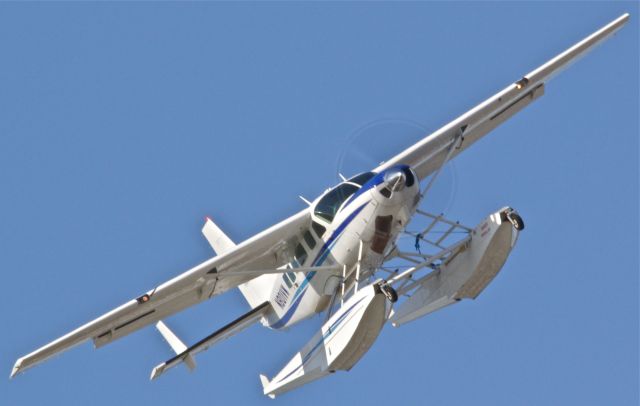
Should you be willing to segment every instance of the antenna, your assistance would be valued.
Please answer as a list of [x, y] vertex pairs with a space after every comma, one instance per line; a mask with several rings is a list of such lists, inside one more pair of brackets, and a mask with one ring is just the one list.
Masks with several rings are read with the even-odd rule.
[[298, 197], [309, 206], [313, 205], [312, 204], [310, 201], [303, 197], [304, 196], [299, 195]]

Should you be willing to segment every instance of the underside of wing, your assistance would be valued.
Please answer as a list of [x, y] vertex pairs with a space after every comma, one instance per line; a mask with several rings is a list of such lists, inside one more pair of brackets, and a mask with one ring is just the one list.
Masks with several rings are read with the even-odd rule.
[[288, 261], [288, 252], [296, 237], [309, 227], [310, 219], [308, 210], [304, 210], [245, 241], [226, 252], [209, 260], [170, 280], [29, 354], [17, 360], [11, 374], [12, 378], [18, 373], [74, 346], [89, 340], [93, 340], [95, 347], [100, 347], [150, 324], [158, 321], [186, 308], [220, 294], [264, 273], [279, 272], [275, 269]]
[[[504, 89], [425, 138], [377, 167], [374, 171], [380, 171], [398, 164], [411, 165], [420, 179], [424, 179], [436, 171], [446, 160], [454, 157], [502, 123], [544, 94], [545, 84], [554, 76], [575, 61], [587, 53], [600, 43], [611, 36], [627, 22], [629, 15], [625, 14], [618, 18], [549, 61], [524, 76]], [[450, 148], [454, 149], [449, 153]]]

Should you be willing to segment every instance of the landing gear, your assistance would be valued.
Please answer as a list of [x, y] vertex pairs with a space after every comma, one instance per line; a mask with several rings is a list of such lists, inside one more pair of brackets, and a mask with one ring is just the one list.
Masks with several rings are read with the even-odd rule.
[[380, 290], [391, 303], [395, 303], [398, 299], [398, 295], [394, 288], [391, 286], [385, 283], [381, 283], [380, 286]]

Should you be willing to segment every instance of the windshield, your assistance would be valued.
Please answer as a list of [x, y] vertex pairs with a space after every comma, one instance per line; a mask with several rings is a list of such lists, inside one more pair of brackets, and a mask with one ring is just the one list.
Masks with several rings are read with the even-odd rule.
[[347, 199], [359, 189], [356, 185], [348, 183], [342, 183], [323, 196], [317, 204], [314, 211], [315, 215], [330, 222], [333, 220], [338, 210], [344, 201]]
[[375, 176], [375, 173], [371, 172], [366, 172], [357, 175], [349, 179], [348, 182], [355, 183], [361, 186], [362, 186]]

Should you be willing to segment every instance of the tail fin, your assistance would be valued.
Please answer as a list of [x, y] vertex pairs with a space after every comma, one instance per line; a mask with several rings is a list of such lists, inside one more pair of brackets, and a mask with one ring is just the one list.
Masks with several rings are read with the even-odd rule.
[[[223, 254], [234, 249], [236, 245], [208, 216], [201, 231], [215, 252], [219, 255]], [[262, 280], [258, 281], [261, 277], [255, 279], [239, 286], [239, 289], [251, 307], [255, 308], [263, 303], [263, 302], [269, 298], [265, 298]], [[261, 286], [255, 286], [256, 284]]]
[[220, 255], [233, 249], [237, 245], [207, 216], [205, 223], [202, 229], [203, 234], [215, 252]]

